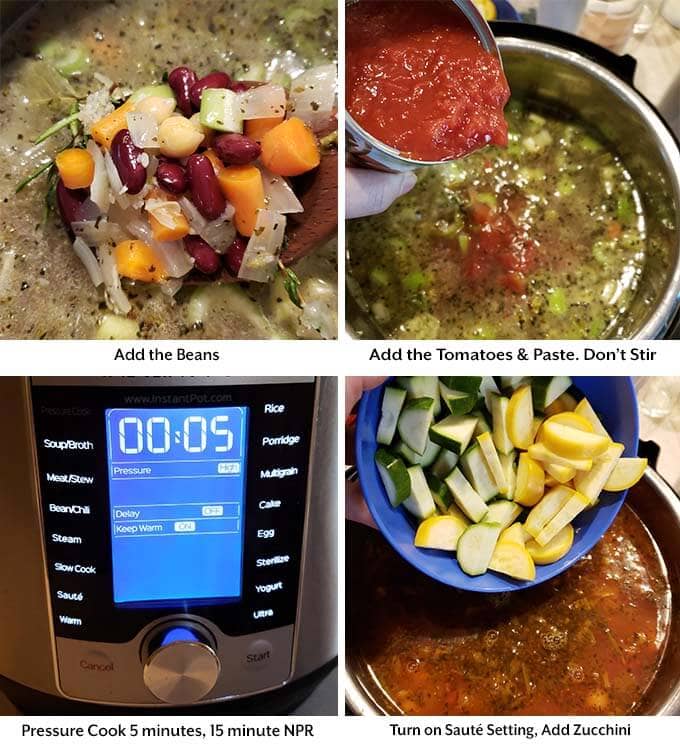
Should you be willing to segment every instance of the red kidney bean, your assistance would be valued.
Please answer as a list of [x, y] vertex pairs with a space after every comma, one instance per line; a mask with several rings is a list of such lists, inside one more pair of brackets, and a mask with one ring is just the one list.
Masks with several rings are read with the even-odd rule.
[[230, 86], [230, 89], [236, 93], [240, 93], [248, 90], [252, 87], [246, 83], [238, 81], [234, 81]]
[[221, 161], [228, 165], [243, 165], [253, 161], [259, 157], [261, 152], [261, 147], [257, 142], [243, 135], [234, 133], [222, 134], [214, 139], [212, 143], [212, 147]]
[[79, 219], [79, 211], [83, 203], [88, 197], [87, 191], [80, 189], [70, 189], [66, 187], [61, 179], [59, 178], [56, 189], [56, 193], [57, 203], [62, 220], [69, 229], [71, 224]]
[[160, 187], [173, 194], [182, 194], [188, 188], [188, 181], [185, 170], [179, 163], [165, 161], [161, 161], [158, 166], [156, 172], [156, 178]]
[[129, 130], [123, 129], [115, 135], [111, 145], [110, 154], [123, 185], [127, 187], [127, 193], [133, 195], [139, 193], [145, 185], [146, 179], [146, 169], [140, 160], [143, 153], [132, 141]]
[[238, 276], [239, 271], [245, 254], [247, 244], [247, 240], [241, 236], [237, 236], [230, 246], [229, 246], [224, 255], [225, 264], [229, 270], [234, 276]]
[[191, 87], [196, 83], [197, 77], [194, 71], [187, 67], [181, 66], [172, 70], [168, 76], [168, 83], [175, 94], [179, 108], [186, 117], [190, 117], [193, 111], [190, 94]]
[[187, 252], [194, 260], [196, 269], [205, 274], [213, 274], [218, 271], [221, 265], [220, 257], [213, 247], [197, 235], [189, 235], [184, 237], [184, 245]]
[[231, 79], [229, 75], [223, 72], [212, 72], [195, 82], [190, 89], [190, 95], [191, 103], [196, 110], [199, 110], [201, 105], [201, 96], [203, 91], [208, 88], [226, 89], [231, 87]]
[[203, 154], [193, 154], [187, 159], [186, 170], [193, 201], [200, 213], [208, 220], [213, 220], [217, 218], [225, 211], [226, 201], [221, 189], [210, 160]]

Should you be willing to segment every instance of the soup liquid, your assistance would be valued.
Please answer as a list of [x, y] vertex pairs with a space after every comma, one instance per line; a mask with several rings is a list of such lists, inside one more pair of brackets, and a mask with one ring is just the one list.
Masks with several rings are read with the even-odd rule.
[[607, 534], [590, 553], [561, 576], [539, 586], [510, 594], [486, 595], [454, 590], [427, 578], [406, 563], [380, 539], [361, 540], [362, 546], [352, 546], [350, 557], [350, 615], [348, 655], [363, 684], [388, 714], [425, 715], [623, 715], [632, 713], [654, 676], [666, 641], [670, 610], [670, 588], [653, 541], [635, 514], [625, 505]]
[[456, 162], [419, 171], [418, 185], [384, 214], [349, 222], [347, 234], [351, 291], [385, 338], [427, 339], [514, 338], [594, 339], [617, 336], [638, 286], [645, 262], [647, 238], [641, 198], [623, 162], [579, 122], [570, 122], [560, 115], [513, 101], [505, 111], [510, 128], [508, 148], [488, 148]]

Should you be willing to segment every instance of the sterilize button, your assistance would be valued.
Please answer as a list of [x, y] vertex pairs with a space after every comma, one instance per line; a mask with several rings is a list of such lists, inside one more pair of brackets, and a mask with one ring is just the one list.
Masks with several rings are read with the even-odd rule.
[[267, 666], [271, 661], [273, 653], [273, 647], [271, 643], [263, 639], [256, 639], [248, 647], [245, 655], [243, 659], [243, 663], [246, 668], [256, 670]]

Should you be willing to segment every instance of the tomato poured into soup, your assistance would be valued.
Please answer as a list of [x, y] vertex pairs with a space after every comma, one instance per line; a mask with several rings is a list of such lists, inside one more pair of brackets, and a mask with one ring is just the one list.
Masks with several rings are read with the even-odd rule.
[[628, 714], [633, 712], [653, 678], [663, 653], [669, 621], [669, 586], [654, 543], [637, 516], [625, 505], [611, 529], [591, 553], [561, 576], [539, 586], [510, 594], [486, 595], [453, 590], [419, 574], [374, 534], [368, 538], [355, 532], [350, 539], [350, 619], [347, 650], [353, 670], [388, 713], [416, 715], [473, 715]]
[[347, 106], [350, 113], [368, 133], [412, 158], [424, 161], [437, 161], [461, 156], [489, 144], [505, 145], [507, 141], [507, 126], [503, 117], [503, 108], [509, 98], [509, 89], [499, 61], [484, 49], [470, 24], [451, 2], [363, 2], [347, 7]]

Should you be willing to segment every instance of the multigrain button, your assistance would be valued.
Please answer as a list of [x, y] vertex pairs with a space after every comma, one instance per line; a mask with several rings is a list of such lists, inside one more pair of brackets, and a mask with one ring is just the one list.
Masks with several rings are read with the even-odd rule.
[[243, 660], [244, 666], [249, 669], [256, 670], [267, 666], [270, 662], [273, 655], [273, 647], [271, 643], [263, 639], [255, 639], [248, 647]]

